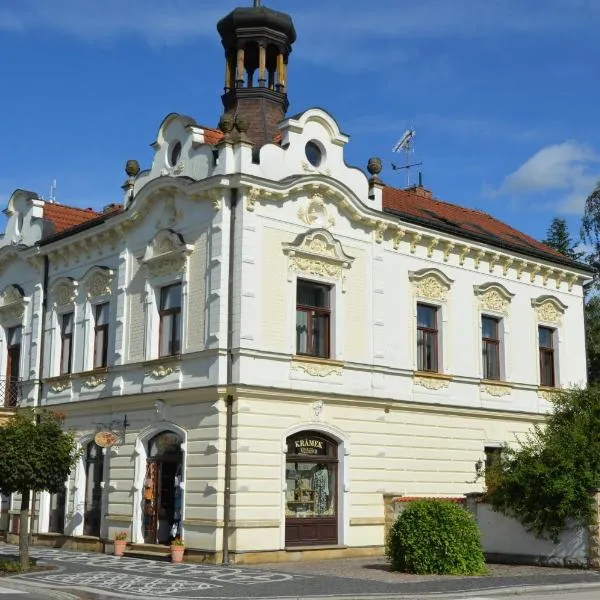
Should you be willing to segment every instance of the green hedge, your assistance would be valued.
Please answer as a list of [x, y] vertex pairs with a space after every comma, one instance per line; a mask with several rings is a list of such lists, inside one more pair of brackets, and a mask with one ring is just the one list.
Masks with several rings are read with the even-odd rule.
[[480, 540], [480, 532], [473, 516], [454, 502], [424, 499], [413, 502], [398, 516], [389, 533], [386, 545], [386, 554], [391, 564], [391, 570], [423, 574], [439, 574], [470, 575], [485, 573], [485, 561]]

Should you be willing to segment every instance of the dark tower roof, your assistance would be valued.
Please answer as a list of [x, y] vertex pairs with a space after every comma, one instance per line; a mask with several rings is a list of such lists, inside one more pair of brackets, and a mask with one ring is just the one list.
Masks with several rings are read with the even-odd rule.
[[284, 119], [289, 103], [287, 93], [287, 66], [293, 43], [296, 39], [296, 33], [292, 19], [289, 15], [261, 6], [259, 1], [255, 0], [254, 7], [237, 8], [218, 22], [217, 27], [226, 53], [226, 68], [224, 92], [222, 99], [226, 112], [241, 118], [248, 128], [247, 137], [258, 147], [273, 141], [280, 121]]

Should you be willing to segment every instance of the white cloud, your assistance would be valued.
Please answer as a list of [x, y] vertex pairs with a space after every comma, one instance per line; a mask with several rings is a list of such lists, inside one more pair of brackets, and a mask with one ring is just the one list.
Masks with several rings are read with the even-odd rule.
[[496, 195], [539, 195], [552, 196], [550, 206], [559, 212], [578, 214], [582, 212], [586, 197], [591, 191], [600, 175], [600, 156], [590, 147], [574, 141], [568, 141], [547, 146], [537, 152], [517, 169], [506, 177]]

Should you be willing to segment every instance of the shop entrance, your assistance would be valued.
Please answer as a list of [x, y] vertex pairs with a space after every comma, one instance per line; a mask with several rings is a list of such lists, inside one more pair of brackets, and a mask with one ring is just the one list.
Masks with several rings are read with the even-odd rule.
[[180, 535], [181, 531], [182, 508], [183, 454], [181, 447], [183, 440], [178, 434], [171, 432], [162, 432], [148, 442], [148, 449], [143, 496], [143, 530], [144, 542], [148, 544], [169, 544], [171, 540]]
[[338, 544], [338, 443], [321, 433], [309, 431], [296, 434], [287, 439], [286, 470], [286, 507], [285, 546], [316, 545]]

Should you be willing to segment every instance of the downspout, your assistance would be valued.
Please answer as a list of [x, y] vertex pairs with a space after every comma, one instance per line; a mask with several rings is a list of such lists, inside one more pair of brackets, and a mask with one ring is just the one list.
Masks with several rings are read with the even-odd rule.
[[[41, 332], [39, 348], [39, 362], [37, 372], [38, 377], [37, 398], [36, 407], [41, 407], [43, 396], [43, 385], [42, 381], [43, 377], [44, 357], [45, 338], [47, 311], [48, 283], [49, 277], [49, 260], [47, 255], [44, 255], [44, 267], [42, 289], [41, 321], [40, 326]], [[38, 500], [38, 494], [33, 490], [31, 506], [32, 521], [30, 529], [30, 538], [29, 540], [30, 546], [33, 542], [33, 525], [35, 518], [36, 503]], [[39, 535], [40, 524], [38, 511], [37, 526], [37, 532]]]
[[231, 509], [231, 481], [232, 457], [233, 409], [234, 398], [231, 392], [231, 386], [233, 382], [233, 319], [235, 251], [236, 216], [238, 201], [238, 189], [232, 187], [230, 197], [229, 259], [228, 268], [227, 324], [227, 366], [226, 381], [227, 385], [226, 408], [225, 468], [223, 512], [223, 525], [222, 562], [226, 565], [230, 563], [229, 552], [230, 519]]

